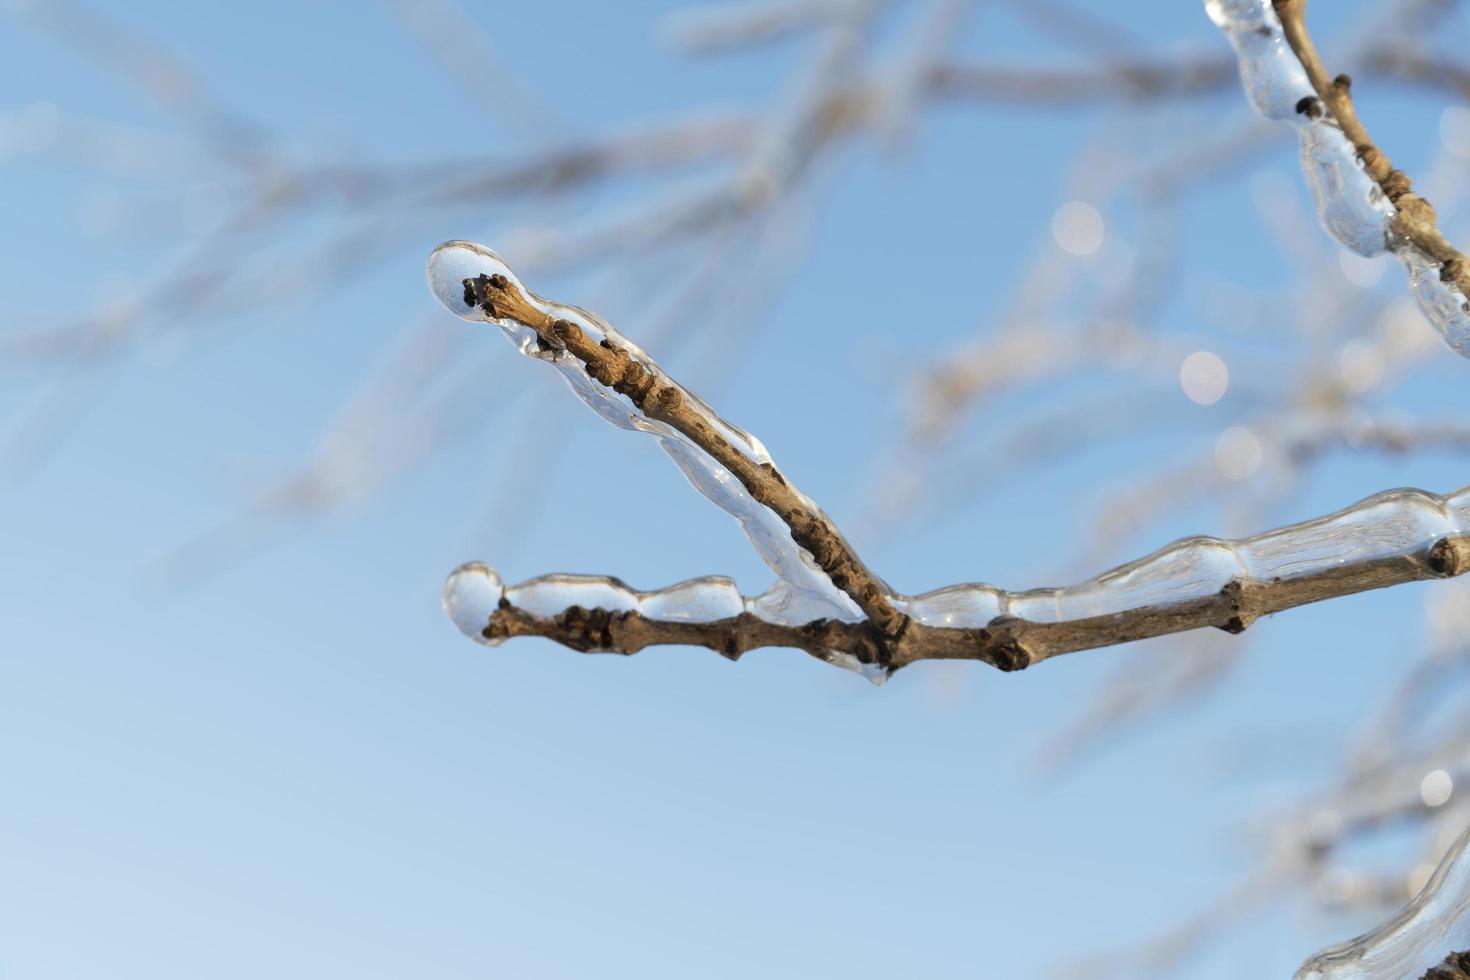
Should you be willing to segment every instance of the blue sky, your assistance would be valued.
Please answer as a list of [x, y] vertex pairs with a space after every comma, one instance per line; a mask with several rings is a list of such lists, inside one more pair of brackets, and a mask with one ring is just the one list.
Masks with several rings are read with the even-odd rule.
[[[698, 650], [587, 658], [529, 639], [487, 651], [461, 639], [438, 608], [443, 577], [464, 559], [490, 560], [510, 582], [553, 571], [616, 574], [644, 589], [703, 574], [731, 574], [751, 593], [768, 582], [731, 521], [690, 492], [651, 441], [615, 434], [489, 333], [454, 340], [475, 363], [489, 424], [351, 511], [289, 531], [260, 553], [166, 595], [144, 587], [148, 563], [233, 511], [258, 481], [305, 457], [320, 427], [407, 323], [436, 312], [421, 269], [434, 244], [457, 237], [496, 243], [509, 219], [439, 214], [414, 226], [346, 298], [328, 288], [219, 323], [190, 322], [137, 355], [76, 377], [88, 410], [0, 492], [0, 972], [8, 978], [323, 977], [1036, 977], [1062, 959], [1137, 940], [1208, 900], [1250, 865], [1240, 818], [1307, 793], [1340, 758], [1345, 734], [1416, 644], [1424, 586], [1304, 608], [1261, 625], [1254, 652], [1219, 692], [1056, 779], [1038, 774], [1034, 753], [1096, 690], [1118, 650], [1081, 654], [1014, 676], [975, 666], [918, 666], [879, 689], [791, 651], [760, 651], [736, 666]], [[666, 361], [733, 421], [753, 432], [838, 522], [859, 512], [901, 429], [904, 391], [893, 375], [920, 367], [1002, 315], [1030, 250], [1046, 246], [1051, 214], [1110, 164], [1077, 156], [1118, 114], [1002, 109], [935, 112], [910, 146], [852, 145], [824, 165], [802, 266], [732, 349], [694, 347]], [[99, 9], [182, 56], [215, 99], [299, 147], [351, 160], [406, 162], [525, 151], [529, 137], [482, 119], [384, 7], [326, 2], [180, 6], [149, 0]], [[0, 112], [52, 103], [64, 121], [54, 144], [0, 163], [0, 329], [56, 324], [109, 289], [131, 290], [188, 250], [188, 214], [213, 209], [232, 189], [200, 180], [193, 150], [121, 177], [70, 151], [92, 125], [178, 134], [176, 122], [88, 59], [14, 20], [0, 22]], [[776, 97], [800, 47], [696, 62], [668, 53], [655, 28], [674, 3], [469, 3], [508, 70], [556, 109], [558, 134], [594, 133], [711, 104], [753, 104]], [[1100, 493], [1175, 454], [1210, 445], [1224, 417], [1173, 392], [1155, 393], [1183, 430], [1078, 457], [927, 523], [853, 543], [906, 593], [973, 579], [1026, 588], [1056, 575]], [[1263, 185], [1306, 199], [1288, 133], [1276, 146], [1182, 207], [1184, 267], [1167, 319], [1183, 331], [1210, 334], [1211, 281], [1268, 291], [1292, 277], [1250, 204]], [[1396, 484], [1447, 492], [1466, 481], [1457, 459], [1335, 459], [1270, 515], [1274, 524], [1316, 515]], [[1316, 919], [1292, 904], [1191, 965], [1188, 977], [1278, 976], [1358, 923]], [[1411, 171], [1434, 152], [1443, 97], [1394, 91], [1362, 96], [1374, 132]], [[1111, 13], [1184, 50], [1227, 50], [1196, 5], [1126, 4]], [[966, 49], [1004, 59], [1064, 57], [1003, 11], [983, 12]], [[640, 303], [590, 278], [552, 276], [529, 285], [561, 300], [604, 309], [635, 340]], [[1396, 405], [1454, 413], [1464, 364], [1446, 355]], [[1116, 558], [1134, 557], [1182, 533], [1230, 533], [1220, 513], [1202, 505], [1160, 522]], [[0, 388], [0, 414], [18, 430], [54, 376], [19, 364]], [[1237, 91], [1177, 113], [1205, 144], [1221, 119], [1249, 119]], [[859, 288], [878, 272], [923, 316], [903, 317]], [[1098, 383], [1085, 374], [1015, 411], [1034, 412]], [[1352, 9], [1313, 9], [1328, 37]], [[564, 443], [554, 465], [536, 461], [547, 437]], [[522, 498], [495, 489], [525, 470]], [[968, 436], [1002, 431], [1004, 418], [989, 418]]]

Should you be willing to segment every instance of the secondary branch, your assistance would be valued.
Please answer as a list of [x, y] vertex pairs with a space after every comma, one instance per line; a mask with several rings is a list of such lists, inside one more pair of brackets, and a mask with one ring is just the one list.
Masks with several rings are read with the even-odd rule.
[[1314, 89], [1355, 149], [1366, 171], [1396, 208], [1393, 230], [1395, 234], [1440, 264], [1440, 278], [1470, 298], [1470, 269], [1463, 255], [1447, 240], [1438, 227], [1435, 211], [1428, 201], [1413, 192], [1411, 179], [1402, 171], [1394, 168], [1387, 154], [1373, 141], [1357, 113], [1350, 93], [1351, 79], [1345, 74], [1330, 77], [1305, 25], [1306, 0], [1273, 0], [1273, 5], [1281, 22], [1287, 42], [1302, 65]]

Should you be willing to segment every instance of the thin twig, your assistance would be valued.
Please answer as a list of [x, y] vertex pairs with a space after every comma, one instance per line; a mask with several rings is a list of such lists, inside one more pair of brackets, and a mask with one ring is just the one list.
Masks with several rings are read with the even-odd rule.
[[1397, 209], [1392, 227], [1395, 234], [1441, 265], [1440, 278], [1470, 297], [1470, 269], [1463, 255], [1447, 240], [1438, 227], [1435, 211], [1428, 201], [1413, 192], [1410, 178], [1404, 172], [1393, 167], [1388, 157], [1372, 139], [1358, 116], [1350, 93], [1351, 79], [1345, 73], [1330, 78], [1305, 25], [1306, 0], [1273, 0], [1273, 5], [1280, 20], [1288, 43], [1305, 70], [1314, 89], [1354, 147], [1366, 171]]
[[679, 431], [732, 473], [757, 502], [769, 508], [787, 525], [795, 542], [809, 552], [836, 587], [853, 599], [884, 637], [895, 638], [903, 632], [908, 618], [892, 606], [881, 583], [854, 552], [831, 521], [780, 473], [772, 463], [757, 463], [709, 426], [703, 416], [686, 405], [683, 390], [658, 372], [650, 371], [623, 347], [608, 340], [595, 342], [575, 324], [543, 313], [530, 303], [504, 276], [483, 276], [466, 282], [466, 301], [472, 299], [494, 318], [509, 318], [532, 328], [549, 347], [567, 350], [583, 363], [592, 379], [629, 398], [644, 414]]

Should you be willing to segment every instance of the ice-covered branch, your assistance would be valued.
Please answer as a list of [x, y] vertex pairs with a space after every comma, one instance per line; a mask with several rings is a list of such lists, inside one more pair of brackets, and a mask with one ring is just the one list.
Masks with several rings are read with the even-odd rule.
[[506, 589], [488, 565], [465, 565], [450, 579], [445, 603], [459, 628], [485, 643], [520, 635], [545, 635], [577, 650], [631, 653], [654, 644], [695, 644], [735, 656], [757, 646], [791, 646], [880, 676], [923, 659], [976, 659], [1011, 671], [1060, 654], [1209, 626], [1237, 633], [1261, 616], [1310, 602], [1422, 579], [1449, 577], [1470, 569], [1470, 487], [1446, 498], [1411, 489], [1387, 491], [1333, 515], [1234, 541], [1200, 537], [1184, 539], [1140, 560], [1074, 586], [1012, 593], [983, 584], [959, 585], [913, 597], [894, 592], [866, 567], [828, 517], [781, 473], [758, 440], [728, 423], [661, 370], [649, 356], [595, 314], [545, 300], [526, 290], [499, 256], [477, 244], [455, 241], [439, 247], [429, 261], [429, 285], [443, 305], [466, 320], [497, 323], [524, 355], [552, 364], [586, 403], [614, 425], [654, 435], [696, 488], [737, 520], [780, 581], [765, 595], [743, 598], [728, 579], [707, 578], [644, 594], [612, 578], [547, 576]]
[[[1305, 25], [1306, 0], [1273, 0], [1288, 43], [1305, 70], [1314, 89], [1353, 146], [1363, 167], [1397, 210], [1392, 226], [1393, 233], [1439, 264], [1441, 280], [1452, 284], [1463, 294], [1470, 295], [1470, 269], [1463, 255], [1448, 242], [1438, 227], [1434, 210], [1430, 203], [1412, 192], [1411, 179], [1403, 172], [1393, 167], [1387, 155], [1372, 139], [1358, 116], [1350, 93], [1351, 79], [1345, 73], [1330, 78]], [[1310, 102], [1304, 110], [1309, 114], [1317, 110]]]
[[445, 589], [445, 605], [453, 621], [465, 634], [492, 646], [514, 636], [543, 636], [577, 651], [631, 654], [655, 645], [703, 646], [734, 660], [747, 651], [762, 647], [791, 647], [846, 666], [861, 667], [876, 639], [867, 623], [822, 618], [797, 625], [773, 621], [751, 610], [759, 608], [759, 600], [742, 597], [730, 579], [719, 577], [695, 579], [653, 592], [638, 592], [615, 578], [565, 575], [543, 576], [505, 589], [494, 570], [481, 562], [470, 562], [455, 571]]
[[[850, 547], [830, 519], [780, 472], [760, 442], [717, 416], [708, 405], [667, 376], [646, 354], [595, 315], [542, 300], [522, 288], [498, 256], [471, 243], [453, 242], [438, 249], [429, 265], [437, 298], [462, 315], [477, 312], [512, 330], [523, 351], [555, 363], [594, 409], [615, 424], [656, 432], [672, 454], [702, 453], [683, 467], [687, 475], [697, 468], [699, 476], [737, 482], [756, 510], [739, 499], [737, 517], [749, 519], [748, 528], [764, 517], [763, 510], [774, 514], [785, 529], [763, 543], [769, 559], [782, 580], [820, 595], [831, 591], [815, 572], [844, 593], [885, 636], [896, 636], [905, 618], [892, 606], [884, 587]], [[480, 270], [463, 276], [467, 264]], [[764, 526], [759, 537], [769, 537]]]
[[886, 673], [923, 659], [976, 659], [1014, 670], [1060, 654], [1205, 627], [1239, 633], [1262, 616], [1312, 602], [1413, 581], [1454, 576], [1470, 569], [1470, 538], [1459, 528], [1470, 519], [1470, 487], [1447, 499], [1414, 490], [1388, 491], [1333, 515], [1237, 541], [1185, 538], [1143, 559], [1072, 587], [1011, 593], [983, 584], [958, 585], [917, 596], [887, 596], [911, 621], [889, 646], [870, 623], [824, 618], [793, 622], [769, 615], [769, 596], [742, 597], [729, 579], [710, 577], [650, 592], [637, 592], [613, 577], [548, 575], [506, 588], [489, 566], [472, 562], [455, 571], [446, 588], [446, 605], [456, 625], [470, 637], [493, 645], [513, 636], [540, 635], [582, 652], [634, 653], [653, 645], [702, 645], [733, 659], [754, 647], [779, 646], [801, 649], [839, 665]]
[[1303, 165], [1325, 228], [1344, 246], [1365, 257], [1391, 251], [1404, 263], [1421, 310], [1454, 350], [1470, 358], [1470, 266], [1439, 230], [1433, 207], [1413, 192], [1409, 176], [1393, 168], [1386, 154], [1374, 143], [1358, 117], [1350, 95], [1351, 80], [1344, 74], [1330, 78], [1304, 25], [1305, 0], [1205, 0], [1211, 19], [1227, 34], [1236, 49], [1245, 90], [1256, 109], [1265, 117], [1294, 124], [1301, 141]]
[[1414, 900], [1382, 926], [1350, 942], [1324, 950], [1310, 958], [1296, 974], [1296, 980], [1380, 980], [1391, 977], [1421, 977], [1425, 980], [1453, 980], [1470, 976], [1470, 916], [1470, 835], [1468, 829], [1444, 856], [1435, 872]]

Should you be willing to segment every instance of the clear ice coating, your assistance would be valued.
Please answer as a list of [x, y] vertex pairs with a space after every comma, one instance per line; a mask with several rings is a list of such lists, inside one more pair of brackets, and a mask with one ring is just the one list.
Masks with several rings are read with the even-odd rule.
[[[629, 400], [598, 385], [569, 352], [541, 348], [532, 329], [512, 321], [495, 320], [465, 299], [464, 280], [484, 274], [505, 276], [545, 315], [572, 320], [593, 337], [609, 339], [624, 347], [664, 384], [676, 385], [648, 356], [593, 313], [547, 301], [525, 289], [495, 253], [472, 243], [455, 241], [439, 247], [429, 259], [428, 282], [441, 303], [465, 320], [497, 323], [522, 354], [554, 365], [579, 397], [617, 427], [653, 434], [695, 488], [736, 519], [779, 579], [764, 595], [744, 598], [729, 578], [701, 578], [651, 592], [636, 591], [615, 578], [551, 574], [506, 588], [494, 570], [480, 562], [460, 566], [446, 582], [444, 605], [454, 624], [468, 636], [485, 643], [483, 632], [501, 599], [542, 618], [573, 606], [639, 613], [657, 621], [709, 622], [748, 613], [778, 625], [799, 625], [825, 617], [860, 622], [864, 615], [826, 576], [769, 509], [756, 502], [733, 475], [683, 434], [645, 415]], [[1212, 598], [1230, 585], [1267, 588], [1358, 564], [1395, 559], [1427, 578], [1438, 573], [1429, 566], [1430, 550], [1437, 542], [1470, 534], [1470, 486], [1443, 497], [1412, 489], [1389, 490], [1331, 515], [1235, 541], [1198, 536], [1177, 541], [1148, 556], [1073, 586], [1011, 593], [986, 584], [957, 585], [915, 596], [885, 593], [894, 607], [926, 625], [965, 629], [985, 627], [1000, 616], [1040, 623], [1068, 622]], [[680, 387], [686, 402], [753, 461], [771, 461], [759, 441], [719, 418], [708, 406]], [[882, 680], [882, 671], [840, 651], [829, 651], [826, 660]], [[1033, 655], [1041, 659], [1058, 651], [1032, 646]]]
[[1403, 248], [1396, 253], [1409, 270], [1411, 287], [1420, 308], [1426, 316], [1444, 335], [1447, 343], [1461, 356], [1470, 357], [1470, 312], [1467, 312], [1465, 298], [1460, 291], [1440, 278], [1438, 265], [1415, 249]]
[[1470, 949], [1470, 852], [1470, 830], [1465, 831], [1444, 856], [1436, 870], [1419, 894], [1390, 920], [1378, 928], [1347, 943], [1330, 947], [1307, 960], [1295, 975], [1295, 980], [1378, 980], [1419, 977], [1451, 953]]
[[[1439, 574], [1429, 566], [1431, 550], [1440, 540], [1470, 536], [1470, 486], [1443, 497], [1413, 489], [1388, 490], [1334, 514], [1238, 540], [1199, 537], [1183, 538], [1143, 558], [1076, 585], [1011, 593], [986, 584], [957, 585], [915, 596], [889, 594], [892, 605], [924, 625], [961, 629], [982, 628], [1003, 615], [1039, 623], [1067, 622], [1212, 598], [1233, 583], [1245, 590], [1289, 583], [1351, 566], [1392, 559], [1414, 568], [1423, 578]], [[770, 622], [792, 623], [790, 614], [771, 611], [770, 595], [742, 598], [730, 578], [701, 578], [650, 592], [636, 591], [614, 578], [549, 574], [506, 589], [489, 566], [472, 562], [455, 571], [446, 586], [445, 607], [463, 633], [484, 643], [482, 631], [503, 594], [514, 605], [543, 617], [573, 606], [635, 612], [659, 621], [710, 622], [748, 612]], [[826, 660], [862, 672], [876, 680], [875, 669], [835, 650]], [[1057, 652], [1036, 646], [1033, 651], [1040, 659]]]
[[1439, 280], [1439, 264], [1393, 233], [1395, 208], [1365, 170], [1356, 150], [1332, 117], [1317, 109], [1299, 113], [1302, 100], [1316, 97], [1304, 68], [1289, 47], [1270, 0], [1204, 0], [1209, 16], [1227, 35], [1236, 51], [1245, 93], [1256, 110], [1269, 119], [1290, 123], [1300, 138], [1303, 169], [1324, 228], [1345, 247], [1368, 258], [1391, 250], [1408, 269], [1411, 287], [1423, 314], [1459, 355], [1470, 357], [1470, 304], [1458, 289]]
[[[490, 249], [467, 241], [450, 241], [438, 247], [430, 256], [427, 271], [429, 286], [440, 303], [465, 321], [497, 323], [521, 354], [553, 365], [583, 402], [616, 427], [652, 434], [694, 487], [709, 500], [736, 519], [755, 548], [779, 579], [771, 590], [754, 600], [756, 609], [769, 621], [796, 625], [822, 617], [859, 621], [864, 616], [848, 596], [834, 586], [806, 551], [795, 544], [786, 525], [767, 508], [757, 503], [734, 475], [683, 434], [643, 414], [627, 399], [594, 381], [570, 352], [540, 349], [535, 330], [510, 319], [492, 319], [483, 309], [466, 301], [464, 281], [483, 274], [504, 276], [543, 314], [573, 322], [595, 340], [609, 339], [621, 346], [664, 382], [677, 386], [645, 352], [594, 313], [548, 301], [527, 289], [504, 261]], [[680, 387], [684, 405], [701, 415], [705, 423], [756, 464], [772, 462], [761, 441], [723, 420], [698, 397]]]
[[[654, 591], [637, 591], [617, 578], [562, 574], [545, 575], [505, 588], [495, 570], [482, 562], [469, 562], [456, 569], [445, 583], [443, 604], [454, 625], [467, 637], [488, 646], [498, 646], [504, 640], [487, 638], [484, 631], [503, 596], [508, 604], [539, 617], [548, 618], [574, 606], [618, 612], [635, 612], [653, 621], [709, 623], [751, 613], [769, 621], [776, 620], [765, 612], [764, 596], [749, 598], [742, 596], [731, 578], [720, 576], [697, 578]], [[877, 664], [865, 664], [850, 653], [833, 650], [824, 655], [824, 661], [860, 674], [879, 685], [887, 678], [887, 670]]]

